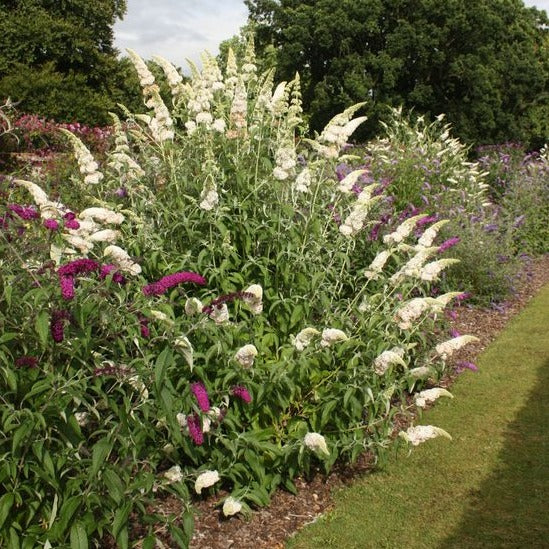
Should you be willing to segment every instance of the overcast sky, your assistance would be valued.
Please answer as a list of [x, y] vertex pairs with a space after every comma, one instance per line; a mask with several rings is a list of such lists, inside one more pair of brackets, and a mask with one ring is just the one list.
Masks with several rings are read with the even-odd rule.
[[[205, 50], [216, 56], [220, 42], [237, 34], [246, 21], [247, 9], [242, 0], [127, 0], [127, 12], [123, 21], [117, 22], [114, 28], [116, 46], [123, 52], [126, 47], [131, 48], [148, 60], [152, 55], [160, 55], [188, 72], [186, 57], [198, 63], [200, 53]], [[525, 4], [549, 11], [549, 0], [525, 0]]]

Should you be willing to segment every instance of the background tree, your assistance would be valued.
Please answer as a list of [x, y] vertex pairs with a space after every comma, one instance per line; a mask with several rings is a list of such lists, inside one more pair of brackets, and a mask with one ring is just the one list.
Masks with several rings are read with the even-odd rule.
[[127, 67], [119, 62], [116, 57], [118, 53], [113, 44], [113, 26], [116, 20], [123, 17], [126, 10], [126, 0], [2, 0], [0, 4], [0, 98], [11, 97], [21, 111], [31, 112], [63, 121], [77, 120], [81, 122], [94, 124], [108, 122], [107, 111], [112, 109], [118, 101], [126, 96], [123, 76], [127, 73]]
[[377, 132], [379, 119], [386, 105], [401, 105], [432, 116], [445, 112], [453, 125], [455, 134], [466, 141], [481, 143], [520, 140], [531, 145], [540, 145], [549, 137], [549, 90], [548, 21], [546, 13], [527, 7], [519, 0], [245, 0], [256, 29], [256, 42], [262, 49], [271, 44], [276, 49], [279, 79], [290, 79], [297, 69], [301, 74], [305, 109], [311, 116], [311, 127], [318, 130], [335, 114], [351, 103], [369, 99], [367, 113], [370, 118], [363, 131], [370, 136]]

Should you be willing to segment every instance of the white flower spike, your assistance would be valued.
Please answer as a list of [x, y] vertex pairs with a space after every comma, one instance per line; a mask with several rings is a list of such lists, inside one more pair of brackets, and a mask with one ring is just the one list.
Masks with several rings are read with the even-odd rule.
[[201, 494], [202, 489], [210, 487], [220, 480], [219, 472], [215, 470], [207, 470], [200, 474], [197, 478], [195, 482], [195, 490], [197, 494]]

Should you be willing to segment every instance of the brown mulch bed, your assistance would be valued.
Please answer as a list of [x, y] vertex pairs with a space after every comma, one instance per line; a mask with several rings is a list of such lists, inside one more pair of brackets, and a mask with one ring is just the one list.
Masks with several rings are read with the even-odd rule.
[[[296, 482], [298, 492], [296, 496], [280, 489], [273, 495], [270, 506], [255, 511], [250, 518], [238, 516], [226, 520], [221, 513], [219, 505], [228, 494], [220, 493], [213, 497], [197, 503], [195, 507], [196, 518], [195, 531], [190, 547], [194, 549], [219, 549], [223, 548], [254, 549], [264, 548], [281, 549], [288, 538], [296, 531], [330, 509], [333, 503], [332, 494], [334, 490], [352, 482], [355, 478], [371, 469], [371, 459], [367, 455], [361, 457], [355, 465], [339, 465], [327, 476], [318, 474], [309, 481], [299, 478]], [[522, 309], [533, 295], [549, 281], [549, 254], [528, 264], [524, 270], [518, 292], [512, 299], [494, 309], [480, 309], [465, 305], [456, 308], [456, 317], [451, 322], [451, 328], [462, 334], [474, 334], [481, 340], [464, 348], [455, 359], [455, 364], [465, 361], [474, 363], [477, 357], [505, 326], [509, 319]], [[454, 371], [439, 385], [448, 386], [457, 375]], [[175, 511], [179, 505], [174, 501], [165, 501], [166, 506]]]

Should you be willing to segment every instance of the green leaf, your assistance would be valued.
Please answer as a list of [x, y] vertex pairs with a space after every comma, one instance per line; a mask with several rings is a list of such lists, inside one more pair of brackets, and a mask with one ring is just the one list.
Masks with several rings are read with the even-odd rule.
[[132, 502], [127, 502], [126, 504], [118, 509], [115, 514], [112, 526], [112, 534], [119, 543], [119, 536], [124, 528], [127, 526], [129, 516], [132, 509]]
[[148, 535], [143, 541], [142, 545], [142, 549], [154, 549], [156, 544], [156, 538], [157, 537], [152, 534]]
[[15, 528], [11, 527], [9, 533], [10, 531], [10, 537], [8, 547], [8, 549], [19, 549], [20, 547], [20, 539], [18, 534]]
[[0, 529], [1, 529], [5, 521], [8, 516], [15, 499], [14, 493], [8, 493], [0, 497]]
[[54, 522], [57, 515], [58, 505], [58, 497], [57, 493], [56, 493], [53, 500], [52, 509], [48, 525], [48, 528], [52, 528]]
[[[13, 436], [12, 443], [12, 453], [16, 453], [20, 446], [23, 440], [29, 435], [33, 428], [33, 424], [27, 423], [20, 426], [15, 432]], [[25, 439], [25, 443], [29, 442]]]
[[0, 344], [2, 344], [12, 340], [16, 338], [19, 334], [17, 333], [11, 332], [7, 332], [9, 333], [5, 333], [1, 336], [0, 337]]
[[39, 340], [43, 348], [47, 345], [49, 333], [49, 326], [50, 320], [48, 312], [44, 310], [40, 312], [36, 318], [35, 323], [35, 329], [39, 337]]
[[120, 504], [120, 503], [124, 497], [124, 487], [122, 482], [119, 476], [112, 470], [108, 469], [103, 472], [103, 479], [106, 487], [107, 487], [109, 496], [114, 500], [116, 504]]
[[192, 512], [187, 510], [183, 513], [182, 520], [183, 529], [189, 540], [191, 539], [194, 531], [194, 516]]
[[94, 477], [98, 472], [105, 462], [112, 449], [112, 443], [107, 438], [103, 438], [96, 443], [93, 448], [92, 457], [92, 464], [89, 474], [90, 478]]
[[184, 531], [180, 528], [172, 524], [169, 528], [169, 532], [174, 540], [178, 545], [181, 549], [185, 549], [189, 546], [190, 539]]
[[155, 381], [156, 391], [159, 393], [163, 385], [166, 374], [167, 369], [173, 361], [173, 356], [169, 347], [166, 347], [160, 354], [157, 359], [155, 363]]
[[83, 499], [79, 496], [72, 496], [63, 502], [60, 509], [58, 522], [54, 526], [52, 530], [52, 535], [62, 536], [65, 532], [75, 513], [80, 506]]
[[88, 549], [88, 538], [84, 527], [81, 522], [76, 522], [72, 527], [70, 531], [70, 549]]

